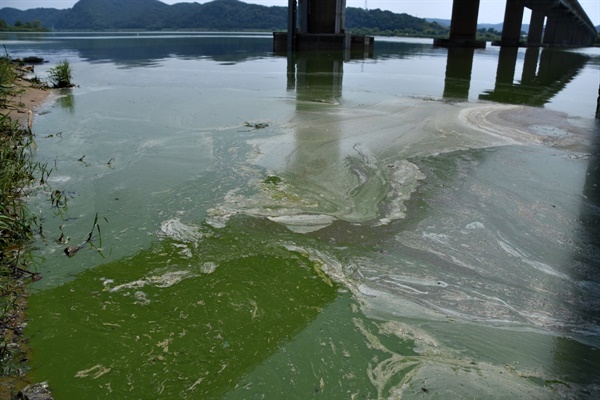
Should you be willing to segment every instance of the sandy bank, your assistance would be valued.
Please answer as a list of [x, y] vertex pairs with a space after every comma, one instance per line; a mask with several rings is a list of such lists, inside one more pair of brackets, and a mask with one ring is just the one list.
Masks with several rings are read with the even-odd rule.
[[14, 90], [15, 94], [13, 98], [9, 100], [7, 107], [0, 108], [0, 114], [5, 115], [25, 126], [31, 127], [36, 109], [46, 102], [53, 94], [53, 90], [48, 88], [42, 88], [21, 76], [16, 79], [14, 85]]

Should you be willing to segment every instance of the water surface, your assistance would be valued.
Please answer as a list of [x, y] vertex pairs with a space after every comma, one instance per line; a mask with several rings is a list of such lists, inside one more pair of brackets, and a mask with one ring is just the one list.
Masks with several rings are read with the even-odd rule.
[[[48, 380], [57, 399], [79, 397], [226, 399], [293, 398], [359, 399], [396, 398], [592, 398], [598, 395], [599, 342], [598, 217], [598, 123], [595, 119], [599, 58], [593, 49], [567, 51], [528, 49], [451, 50], [432, 47], [429, 40], [377, 38], [374, 56], [315, 53], [289, 57], [272, 54], [269, 35], [178, 34], [42, 35], [7, 37], [7, 47], [13, 56], [37, 54], [51, 61], [35, 70], [41, 76], [55, 61], [69, 59], [77, 87], [61, 93], [41, 110], [35, 121], [39, 160], [52, 169], [48, 185], [31, 190], [30, 207], [41, 216], [44, 235], [34, 243], [42, 280], [32, 285], [29, 328], [33, 353], [30, 380]], [[86, 239], [97, 214], [99, 227], [91, 242], [70, 259], [62, 250]], [[59, 189], [67, 204], [52, 208], [50, 194]], [[70, 243], [56, 243], [61, 233]]]

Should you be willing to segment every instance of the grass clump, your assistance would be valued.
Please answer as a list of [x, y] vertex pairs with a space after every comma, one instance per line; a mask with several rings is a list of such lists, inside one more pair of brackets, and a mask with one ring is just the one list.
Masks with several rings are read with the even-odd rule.
[[280, 177], [272, 175], [265, 178], [264, 183], [270, 185], [278, 185], [282, 183], [283, 181]]
[[74, 86], [72, 82], [72, 69], [70, 64], [67, 60], [63, 60], [54, 67], [49, 70], [48, 74], [49, 74], [48, 78], [49, 82], [53, 87], [58, 88], [66, 88]]

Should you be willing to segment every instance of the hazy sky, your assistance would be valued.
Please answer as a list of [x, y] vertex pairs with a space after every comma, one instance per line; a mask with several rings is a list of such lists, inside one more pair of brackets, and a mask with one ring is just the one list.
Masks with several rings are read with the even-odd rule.
[[[365, 7], [365, 3], [369, 9], [379, 8], [399, 13], [405, 13], [422, 18], [438, 18], [451, 19], [452, 0], [346, 0], [349, 7]], [[24, 9], [42, 7], [63, 9], [72, 7], [78, 0], [0, 0], [0, 8], [9, 7]], [[503, 21], [504, 9], [507, 0], [480, 0], [479, 23], [499, 23]], [[578, 0], [595, 26], [600, 25], [600, 0]], [[252, 3], [270, 6], [276, 5], [281, 6], [287, 6], [287, 0], [242, 0], [248, 3]], [[194, 2], [192, 1], [168, 0], [161, 0], [165, 3], [170, 4], [182, 2]], [[530, 11], [526, 9], [524, 19], [525, 23], [529, 22]], [[199, 0], [198, 3], [203, 3], [207, 0]]]

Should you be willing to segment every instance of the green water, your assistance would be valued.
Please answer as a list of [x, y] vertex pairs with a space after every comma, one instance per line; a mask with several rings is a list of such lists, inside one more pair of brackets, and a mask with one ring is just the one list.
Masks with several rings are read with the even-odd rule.
[[[600, 394], [597, 373], [600, 363], [597, 303], [600, 298], [598, 235], [598, 123], [594, 120], [600, 60], [593, 48], [566, 52], [544, 49], [452, 51], [432, 47], [428, 40], [379, 39], [372, 59], [319, 53], [288, 58], [272, 54], [269, 35], [178, 34], [10, 36], [5, 41], [15, 56], [36, 53], [51, 61], [35, 71], [42, 75], [55, 60], [70, 59], [78, 87], [58, 94], [39, 110], [35, 124], [38, 159], [52, 169], [48, 185], [30, 189], [30, 208], [39, 215], [44, 232], [31, 247], [43, 279], [31, 285], [28, 329], [32, 351], [28, 380], [48, 381], [56, 398], [212, 399], [563, 398], [594, 398]], [[84, 242], [98, 217], [91, 239], [71, 258], [63, 249]], [[59, 189], [67, 204], [52, 208], [51, 195]]]
[[[305, 257], [288, 252], [280, 248], [262, 248], [255, 245], [261, 241], [239, 232], [221, 232], [203, 241], [201, 253], [190, 258], [181, 256], [176, 248], [162, 243], [131, 257], [87, 271], [71, 283], [46, 291], [44, 303], [36, 310], [50, 318], [40, 331], [32, 334], [32, 339], [39, 342], [41, 369], [53, 372], [46, 379], [53, 381], [75, 381], [71, 386], [57, 389], [55, 393], [59, 398], [76, 398], [93, 386], [103, 395], [126, 393], [138, 398], [205, 398], [219, 396], [235, 386], [238, 379], [268, 357], [310, 324], [320, 311], [336, 299], [338, 289], [319, 278], [312, 263]], [[51, 353], [44, 357], [44, 350], [56, 347], [62, 348], [60, 357], [54, 357]], [[237, 249], [238, 255], [218, 256], [228, 249]]]

